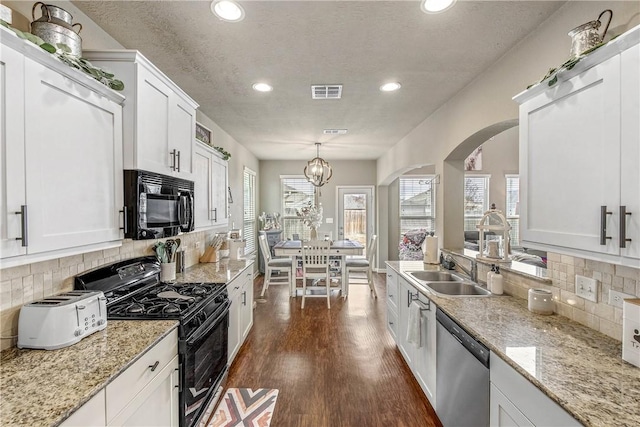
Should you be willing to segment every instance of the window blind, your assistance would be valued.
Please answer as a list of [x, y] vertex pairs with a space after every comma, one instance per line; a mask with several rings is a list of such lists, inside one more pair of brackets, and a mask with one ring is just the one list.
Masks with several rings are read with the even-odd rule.
[[506, 210], [505, 214], [509, 223], [512, 228], [510, 233], [511, 241], [511, 245], [514, 246], [519, 245], [519, 175], [505, 175], [506, 189], [506, 202], [505, 204]]
[[245, 254], [256, 252], [257, 226], [256, 203], [256, 173], [250, 169], [245, 167], [243, 176], [244, 186], [243, 196], [244, 202], [243, 231], [243, 237], [246, 241]]
[[399, 183], [400, 215], [400, 231], [402, 237], [408, 230], [423, 228], [429, 231], [435, 230], [435, 187], [433, 183], [434, 176], [430, 175], [428, 176], [422, 176], [400, 177]]
[[475, 231], [477, 225], [486, 211], [489, 209], [489, 180], [490, 176], [486, 175], [465, 175], [464, 186], [464, 231]]
[[298, 209], [308, 206], [314, 203], [315, 187], [303, 176], [281, 176], [282, 223], [283, 233], [283, 238], [291, 238], [296, 234], [300, 239], [307, 240], [310, 238], [310, 228], [304, 225], [301, 218], [297, 216]]

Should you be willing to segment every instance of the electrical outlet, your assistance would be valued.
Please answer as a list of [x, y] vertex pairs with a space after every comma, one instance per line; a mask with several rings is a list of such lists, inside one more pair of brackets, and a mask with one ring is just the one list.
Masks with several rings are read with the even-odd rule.
[[613, 290], [609, 290], [609, 299], [608, 303], [613, 306], [621, 308], [623, 308], [623, 300], [626, 299], [632, 299], [636, 298], [636, 296], [628, 294]]
[[196, 241], [195, 244], [194, 243], [196, 249], [200, 248], [200, 241]]
[[577, 296], [594, 302], [598, 302], [598, 281], [592, 278], [588, 278], [580, 275], [575, 275], [575, 292]]

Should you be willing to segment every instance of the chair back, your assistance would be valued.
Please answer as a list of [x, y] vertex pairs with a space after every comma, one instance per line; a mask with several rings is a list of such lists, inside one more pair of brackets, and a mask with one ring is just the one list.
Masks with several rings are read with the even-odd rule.
[[261, 234], [260, 236], [259, 234], [259, 243], [263, 258], [265, 265], [268, 265], [272, 258], [271, 255], [270, 249], [266, 239], [266, 236]]
[[307, 241], [302, 243], [302, 250], [303, 266], [307, 267], [327, 267], [329, 263], [330, 246], [331, 242], [322, 240], [314, 240], [312, 241]]
[[367, 248], [366, 247], [367, 255], [366, 257], [369, 264], [372, 268], [373, 265], [373, 260], [375, 256], [375, 254], [377, 243], [377, 235], [372, 235], [370, 242]]

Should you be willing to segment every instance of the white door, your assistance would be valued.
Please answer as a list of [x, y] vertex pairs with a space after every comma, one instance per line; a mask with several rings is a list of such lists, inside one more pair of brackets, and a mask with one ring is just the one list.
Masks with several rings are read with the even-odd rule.
[[373, 186], [361, 186], [359, 187], [337, 187], [338, 200], [337, 204], [338, 210], [337, 240], [343, 240], [347, 239], [357, 241], [364, 245], [366, 254], [366, 247], [374, 231], [373, 190]]

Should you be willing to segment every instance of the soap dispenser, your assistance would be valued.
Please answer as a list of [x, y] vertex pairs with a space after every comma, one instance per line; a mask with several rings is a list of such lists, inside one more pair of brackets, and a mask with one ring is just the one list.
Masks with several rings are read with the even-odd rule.
[[499, 267], [497, 265], [495, 268], [495, 275], [492, 277], [491, 282], [491, 292], [494, 294], [499, 295], [503, 294], [503, 282], [504, 278], [503, 277], [500, 273]]
[[491, 269], [487, 274], [486, 285], [487, 283], [487, 289], [488, 291], [492, 291], [492, 281], [496, 271], [496, 266], [495, 264], [491, 264]]

